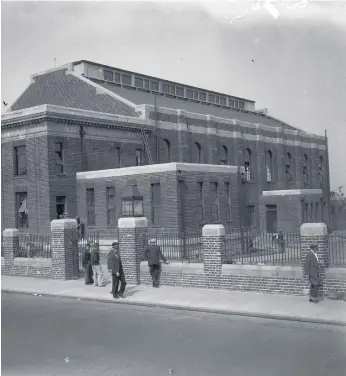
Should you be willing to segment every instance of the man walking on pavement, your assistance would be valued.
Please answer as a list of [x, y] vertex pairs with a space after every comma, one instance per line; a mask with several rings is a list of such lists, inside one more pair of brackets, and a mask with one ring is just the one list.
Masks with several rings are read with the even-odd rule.
[[92, 243], [91, 246], [91, 261], [93, 273], [94, 286], [104, 287], [103, 280], [103, 275], [102, 268], [100, 262], [100, 260], [99, 247], [97, 243]]
[[[126, 285], [126, 281], [119, 250], [119, 246], [118, 242], [112, 242], [112, 249], [108, 252], [107, 265], [109, 272], [112, 276], [112, 289], [111, 293], [116, 300], [119, 296], [123, 298]], [[118, 292], [119, 284], [120, 280], [120, 289]]]
[[307, 254], [306, 259], [304, 265], [304, 273], [308, 276], [310, 284], [310, 295], [309, 302], [317, 303], [319, 302], [318, 297], [318, 290], [321, 285], [321, 281], [319, 273], [319, 262], [317, 254], [318, 247], [315, 243], [310, 245], [310, 250]]
[[82, 263], [84, 270], [85, 285], [93, 284], [94, 282], [93, 277], [93, 273], [91, 261], [90, 245], [91, 244], [87, 243], [84, 250], [83, 255]]
[[154, 238], [150, 240], [150, 245], [145, 249], [144, 254], [144, 260], [148, 261], [148, 265], [150, 270], [154, 289], [159, 287], [159, 280], [161, 268], [161, 264], [160, 261], [163, 260], [165, 264], [169, 264], [168, 263], [166, 259], [162, 253], [160, 248], [156, 243], [156, 239]]

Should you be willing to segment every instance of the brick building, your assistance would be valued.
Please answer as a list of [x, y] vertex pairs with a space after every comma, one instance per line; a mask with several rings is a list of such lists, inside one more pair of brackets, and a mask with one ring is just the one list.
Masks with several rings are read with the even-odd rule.
[[[48, 232], [51, 220], [64, 212], [73, 217], [79, 214], [86, 221], [83, 210], [78, 214], [77, 201], [86, 194], [83, 189], [77, 189], [76, 174], [82, 172], [171, 163], [241, 166], [245, 170], [237, 175], [237, 181], [230, 175], [231, 190], [235, 191], [239, 214], [231, 213], [240, 224], [265, 229], [269, 226], [273, 232], [280, 226], [287, 230], [293, 229], [284, 215], [299, 191], [299, 203], [295, 204], [303, 218], [315, 219], [304, 212], [307, 203], [314, 202], [314, 210], [320, 211], [319, 217], [329, 224], [330, 198], [327, 138], [307, 133], [270, 116], [264, 111], [257, 111], [253, 101], [86, 61], [79, 61], [32, 76], [30, 84], [2, 118], [2, 218], [3, 228], [16, 227], [25, 232]], [[198, 189], [198, 174], [191, 174], [194, 186], [188, 185], [195, 195]], [[106, 216], [96, 214], [96, 228], [104, 227]], [[162, 189], [162, 203], [170, 199]], [[271, 192], [283, 192], [286, 199]], [[210, 205], [208, 192], [205, 196], [206, 205]]]

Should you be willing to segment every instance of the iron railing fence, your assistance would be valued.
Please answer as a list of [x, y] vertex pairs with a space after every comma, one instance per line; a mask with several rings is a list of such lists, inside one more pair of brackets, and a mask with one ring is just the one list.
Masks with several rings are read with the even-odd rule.
[[283, 234], [283, 238], [279, 240], [277, 234], [260, 233], [256, 233], [248, 231], [237, 231], [226, 234], [225, 239], [225, 258], [224, 263], [251, 264], [288, 265], [299, 265], [301, 261], [301, 250], [300, 233], [289, 233]]
[[86, 245], [89, 244], [95, 243], [99, 244], [99, 232], [95, 231], [91, 231], [85, 233], [83, 238], [80, 238], [78, 241], [79, 262], [79, 266], [80, 270], [83, 270], [82, 262], [85, 249]]
[[51, 233], [45, 233], [41, 234], [39, 233], [19, 233], [19, 247], [17, 251], [14, 255], [14, 257], [37, 258], [52, 258], [51, 245]]
[[337, 266], [346, 267], [346, 231], [337, 231], [328, 235], [329, 262], [330, 267], [331, 266]]
[[158, 246], [160, 246], [162, 252], [165, 257], [169, 260], [174, 261], [201, 262], [203, 261], [202, 246], [202, 238], [201, 234], [170, 233], [158, 233], [152, 236], [148, 236], [148, 240], [155, 238]]

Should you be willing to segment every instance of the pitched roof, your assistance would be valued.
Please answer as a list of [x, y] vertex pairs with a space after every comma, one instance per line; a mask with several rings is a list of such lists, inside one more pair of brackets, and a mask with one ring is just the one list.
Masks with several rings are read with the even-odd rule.
[[75, 108], [99, 112], [128, 116], [137, 117], [134, 106], [122, 100], [111, 92], [108, 92], [92, 82], [74, 74], [67, 73], [67, 67], [38, 75], [33, 77], [33, 81], [19, 98], [15, 101], [10, 110], [14, 111], [41, 105], [48, 104], [71, 108]]
[[[175, 109], [185, 110], [189, 112], [207, 115], [211, 115], [222, 118], [231, 119], [237, 119], [241, 121], [252, 123], [256, 123], [274, 127], [279, 127], [284, 125], [286, 129], [296, 130], [296, 128], [274, 118], [269, 116], [247, 111], [240, 111], [230, 108], [226, 108], [175, 98], [162, 95], [156, 95], [156, 103], [157, 107], [163, 107]], [[147, 92], [128, 89], [123, 87], [97, 81], [97, 84], [105, 88], [138, 105], [143, 104], [154, 105], [154, 95]]]

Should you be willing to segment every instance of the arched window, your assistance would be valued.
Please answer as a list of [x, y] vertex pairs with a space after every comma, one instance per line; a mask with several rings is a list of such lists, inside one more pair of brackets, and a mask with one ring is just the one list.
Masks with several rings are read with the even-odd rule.
[[308, 173], [309, 173], [308, 170], [308, 156], [305, 154], [304, 153], [303, 160], [303, 177], [304, 183], [307, 183], [309, 178]]
[[162, 159], [163, 163], [170, 163], [172, 161], [171, 158], [171, 144], [169, 140], [165, 139], [164, 138], [163, 146], [164, 148], [162, 154]]
[[324, 177], [324, 163], [323, 156], [319, 156], [319, 163], [318, 170], [320, 171], [318, 171], [320, 183], [323, 183]]
[[196, 154], [196, 162], [198, 163], [202, 163], [202, 150], [201, 145], [197, 142], [195, 142]]
[[286, 174], [286, 180], [289, 182], [293, 181], [292, 180], [292, 157], [290, 153], [288, 151], [286, 154], [285, 170]]
[[220, 153], [220, 164], [223, 165], [227, 165], [228, 163], [228, 148], [224, 145], [222, 145]]
[[272, 153], [269, 149], [266, 154], [266, 181], [269, 183], [273, 181], [273, 158]]
[[244, 154], [244, 158], [245, 176], [245, 180], [247, 181], [251, 181], [252, 179], [252, 163], [251, 158], [252, 160], [252, 154], [251, 149], [247, 148], [246, 149]]

